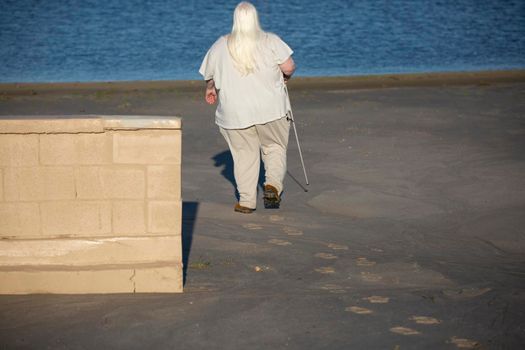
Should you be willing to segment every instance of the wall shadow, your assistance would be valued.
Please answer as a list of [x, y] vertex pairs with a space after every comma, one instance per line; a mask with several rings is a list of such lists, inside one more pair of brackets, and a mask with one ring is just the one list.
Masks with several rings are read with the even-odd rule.
[[182, 206], [182, 250], [183, 272], [183, 285], [185, 285], [189, 260], [193, 238], [194, 230], [198, 212], [199, 202], [183, 201]]

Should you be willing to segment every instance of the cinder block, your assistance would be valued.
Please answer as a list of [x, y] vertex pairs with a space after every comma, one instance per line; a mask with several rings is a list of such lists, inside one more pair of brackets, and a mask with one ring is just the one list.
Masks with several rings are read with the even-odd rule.
[[181, 164], [181, 134], [180, 130], [144, 130], [142, 131], [118, 131], [113, 134], [113, 161], [116, 163], [139, 164]]
[[4, 189], [3, 172], [1, 168], [0, 171], [0, 201], [3, 201], [4, 199], [4, 192], [3, 187]]
[[67, 167], [11, 167], [5, 169], [5, 199], [8, 201], [29, 201], [52, 200], [75, 199], [75, 189], [73, 168]]
[[83, 199], [141, 199], [145, 198], [145, 169], [136, 167], [111, 167], [80, 167], [76, 169], [75, 174], [77, 193], [78, 198]]
[[36, 237], [40, 236], [40, 218], [39, 207], [37, 203], [14, 203], [2, 202], [0, 205], [0, 237], [7, 238], [19, 238]]
[[97, 293], [179, 293], [183, 291], [182, 278], [182, 265], [177, 263], [154, 266], [129, 265], [117, 266], [112, 269], [94, 266], [81, 269], [67, 269], [29, 268], [17, 270], [0, 270], [0, 294], [23, 294], [46, 293], [80, 294]]
[[54, 202], [44, 202], [40, 203], [42, 220], [42, 232], [44, 237], [69, 236], [92, 236], [109, 235], [111, 232], [111, 204], [107, 201], [58, 201]]
[[96, 166], [83, 166], [75, 169], [75, 180], [76, 192], [77, 198], [82, 199], [105, 199], [104, 183], [101, 177], [100, 172], [100, 167]]
[[164, 267], [137, 269], [135, 270], [134, 285], [134, 292], [139, 293], [152, 293], [156, 292], [161, 293], [175, 293], [183, 291], [182, 268], [182, 264], [172, 264], [174, 265]]
[[147, 183], [148, 191], [147, 189], [148, 198], [153, 199], [166, 199], [177, 200], [181, 198], [181, 169], [180, 165], [162, 166], [148, 166], [147, 171]]
[[138, 236], [140, 237], [88, 238], [37, 239], [0, 240], [0, 268], [10, 267], [14, 269], [18, 266], [59, 266], [80, 267], [92, 265], [141, 264], [154, 264], [178, 262], [182, 261], [181, 236]]
[[120, 234], [124, 235], [133, 234], [146, 234], [145, 219], [145, 205], [144, 201], [117, 201], [113, 203], [112, 217], [113, 229], [113, 234]]
[[40, 162], [47, 165], [68, 164], [91, 165], [100, 164], [106, 164], [111, 163], [112, 156], [111, 141], [111, 136], [106, 133], [88, 133], [84, 134], [48, 134], [40, 136]]
[[151, 233], [167, 233], [176, 235], [180, 235], [181, 231], [181, 222], [182, 208], [181, 201], [150, 201], [148, 204], [148, 231]]
[[33, 166], [38, 165], [39, 160], [38, 149], [38, 135], [31, 134], [27, 135], [20, 135], [0, 134], [0, 166], [8, 166], [12, 167], [23, 166]]

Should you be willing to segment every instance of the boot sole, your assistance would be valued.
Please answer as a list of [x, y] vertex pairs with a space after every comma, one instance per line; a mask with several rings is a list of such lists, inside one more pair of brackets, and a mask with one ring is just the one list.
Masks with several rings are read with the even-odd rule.
[[245, 207], [235, 206], [234, 209], [235, 212], [237, 212], [245, 214], [250, 214], [254, 212], [256, 210], [254, 209], [253, 209]]
[[264, 205], [266, 209], [279, 209], [280, 205], [280, 200], [279, 196], [272, 192], [265, 192], [264, 197]]
[[235, 208], [234, 211], [237, 212], [245, 214], [250, 214], [254, 212], [254, 210], [252, 209], [239, 209]]

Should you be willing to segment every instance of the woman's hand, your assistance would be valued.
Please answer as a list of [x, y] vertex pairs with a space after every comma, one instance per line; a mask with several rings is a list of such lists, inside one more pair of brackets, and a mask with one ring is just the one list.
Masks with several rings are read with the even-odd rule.
[[211, 105], [215, 103], [217, 99], [217, 91], [215, 87], [215, 84], [213, 79], [211, 79], [206, 81], [206, 88], [205, 99], [207, 103]]
[[215, 87], [211, 87], [213, 88], [208, 88], [206, 89], [205, 98], [206, 102], [211, 105], [215, 103], [217, 99], [217, 93]]

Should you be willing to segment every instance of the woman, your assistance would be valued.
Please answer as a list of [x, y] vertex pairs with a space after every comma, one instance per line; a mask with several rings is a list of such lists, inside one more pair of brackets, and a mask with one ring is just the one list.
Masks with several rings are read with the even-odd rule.
[[240, 199], [233, 209], [238, 213], [252, 213], [256, 207], [257, 186], [261, 156], [265, 167], [264, 202], [265, 208], [279, 208], [286, 169], [286, 154], [290, 124], [287, 116], [290, 106], [285, 88], [285, 84], [295, 71], [295, 65], [291, 56], [293, 52], [277, 35], [265, 32], [261, 29], [255, 7], [247, 2], [241, 2], [235, 7], [232, 32], [218, 39], [206, 54], [199, 71], [207, 83], [205, 97], [206, 103], [213, 104], [218, 100], [215, 120], [231, 151], [234, 163], [234, 174]]

